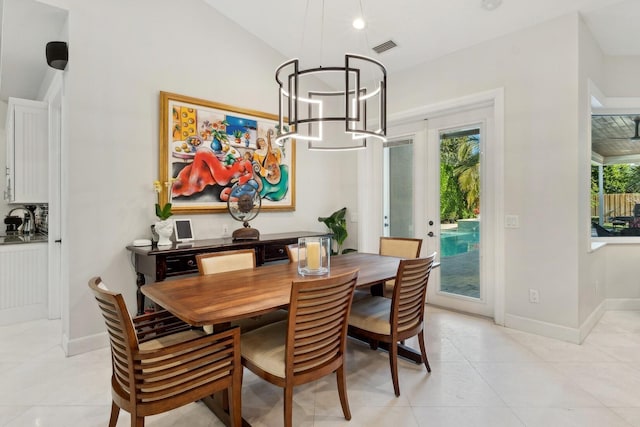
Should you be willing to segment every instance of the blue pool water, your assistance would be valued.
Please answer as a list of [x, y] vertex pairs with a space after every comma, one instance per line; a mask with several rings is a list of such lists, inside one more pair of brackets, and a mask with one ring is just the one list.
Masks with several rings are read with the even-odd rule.
[[441, 257], [446, 257], [479, 250], [479, 230], [473, 231], [454, 231], [442, 230], [440, 237], [440, 245]]

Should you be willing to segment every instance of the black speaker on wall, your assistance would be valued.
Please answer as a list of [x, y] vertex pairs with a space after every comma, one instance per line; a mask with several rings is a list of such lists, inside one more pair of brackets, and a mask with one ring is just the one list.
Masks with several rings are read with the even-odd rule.
[[52, 41], [47, 43], [46, 48], [46, 56], [47, 64], [51, 67], [60, 70], [65, 70], [68, 60], [68, 47], [66, 42], [62, 41]]

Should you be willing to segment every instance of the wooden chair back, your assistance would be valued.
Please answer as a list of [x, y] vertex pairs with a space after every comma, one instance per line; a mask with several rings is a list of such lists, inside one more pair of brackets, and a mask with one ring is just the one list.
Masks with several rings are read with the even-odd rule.
[[[137, 328], [128, 312], [122, 295], [108, 290], [99, 277], [94, 277], [89, 282], [89, 287], [93, 293], [104, 318], [110, 341], [112, 365], [112, 408], [110, 426], [115, 426], [121, 408], [132, 414], [132, 425], [144, 426], [144, 417], [168, 411], [196, 401], [225, 389], [231, 389], [230, 411], [234, 425], [241, 425], [241, 393], [242, 370], [239, 341], [240, 334], [237, 327], [214, 335], [200, 335], [195, 331], [179, 332], [180, 339], [166, 333], [166, 327], [160, 322], [153, 323], [144, 319]], [[158, 339], [138, 340], [138, 335], [148, 337], [163, 337]]]
[[315, 280], [307, 280], [293, 281], [291, 293], [286, 345], [285, 368], [287, 381], [294, 385], [322, 377], [333, 372], [344, 363], [344, 358], [348, 325], [348, 318], [358, 273], [355, 269], [354, 271], [347, 273]]
[[286, 246], [286, 249], [288, 257], [290, 263], [297, 263], [299, 258], [299, 249], [298, 244], [290, 244]]
[[422, 239], [412, 238], [390, 237], [380, 237], [379, 250], [379, 254], [382, 255], [394, 256], [409, 259], [414, 258], [418, 258], [420, 255], [422, 243]]
[[397, 363], [398, 353], [398, 343], [417, 335], [421, 354], [421, 358], [428, 372], [431, 371], [427, 356], [423, 330], [427, 287], [429, 276], [435, 260], [436, 252], [425, 258], [404, 259], [400, 261], [395, 280], [395, 285], [392, 291], [391, 299], [381, 296], [371, 296], [354, 302], [349, 320], [351, 332], [360, 337], [368, 339], [372, 349], [377, 349], [379, 342], [387, 343], [389, 348], [389, 359], [393, 385], [396, 396], [400, 395]]
[[398, 341], [415, 335], [422, 330], [426, 300], [426, 293], [428, 281], [435, 258], [435, 253], [425, 258], [409, 259], [402, 260], [399, 265], [392, 297], [390, 322], [391, 320], [391, 331], [392, 335], [402, 336]]
[[289, 427], [293, 426], [293, 388], [335, 372], [341, 406], [346, 420], [351, 419], [346, 389], [346, 377], [344, 364], [349, 313], [358, 273], [354, 270], [343, 274], [314, 279], [292, 281], [288, 320], [275, 323], [242, 335], [242, 360], [244, 365], [258, 376], [284, 389], [284, 426]]
[[230, 271], [252, 268], [256, 267], [255, 251], [252, 249], [244, 249], [240, 250], [234, 250], [208, 253], [195, 255], [200, 275], [205, 275]]

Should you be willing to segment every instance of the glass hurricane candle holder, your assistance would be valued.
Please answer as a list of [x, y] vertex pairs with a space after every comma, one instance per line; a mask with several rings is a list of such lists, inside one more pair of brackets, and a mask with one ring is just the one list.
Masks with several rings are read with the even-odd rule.
[[324, 275], [329, 273], [330, 267], [330, 251], [331, 237], [303, 237], [298, 239], [298, 273], [303, 276], [312, 275]]

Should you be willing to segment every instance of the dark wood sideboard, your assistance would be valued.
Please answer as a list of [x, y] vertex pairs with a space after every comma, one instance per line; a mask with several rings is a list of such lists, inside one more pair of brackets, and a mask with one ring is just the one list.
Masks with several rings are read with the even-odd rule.
[[196, 240], [186, 243], [174, 243], [170, 246], [163, 247], [149, 246], [140, 247], [132, 246], [126, 246], [134, 255], [134, 265], [137, 277], [136, 281], [137, 289], [137, 314], [140, 315], [144, 313], [145, 298], [140, 289], [146, 282], [145, 276], [149, 276], [151, 282], [162, 281], [167, 278], [191, 274], [198, 272], [195, 256], [201, 253], [240, 249], [253, 248], [256, 253], [256, 262], [258, 266], [268, 263], [287, 259], [286, 245], [297, 243], [299, 237], [326, 236], [331, 234], [327, 233], [299, 231], [275, 234], [264, 234], [257, 240], [233, 241], [231, 237], [205, 240]]

